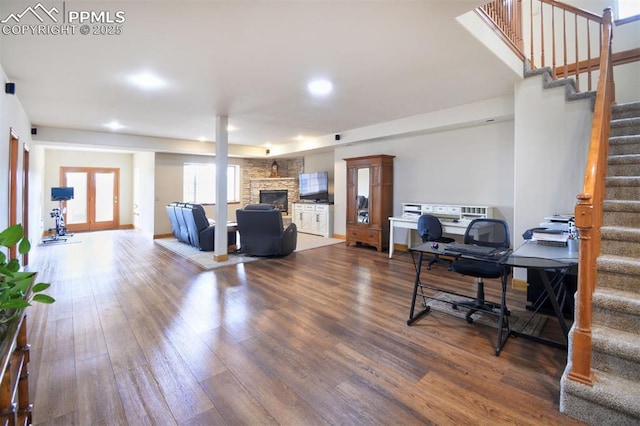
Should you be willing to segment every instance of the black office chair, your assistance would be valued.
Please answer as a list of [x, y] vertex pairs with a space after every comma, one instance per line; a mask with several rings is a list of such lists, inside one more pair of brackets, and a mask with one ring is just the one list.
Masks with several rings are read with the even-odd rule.
[[[452, 238], [444, 237], [442, 235], [442, 227], [438, 218], [432, 215], [424, 214], [419, 217], [417, 226], [419, 235], [421, 236], [423, 242], [427, 242], [450, 243], [456, 241]], [[439, 254], [434, 254], [429, 260], [426, 268], [430, 270], [432, 265], [437, 262], [447, 264], [448, 269], [451, 270], [452, 261], [440, 258]]]
[[[477, 278], [477, 294], [475, 300], [470, 301], [454, 302], [452, 307], [456, 310], [458, 306], [466, 306], [470, 308], [466, 316], [467, 323], [473, 323], [471, 315], [478, 311], [485, 311], [495, 313], [495, 309], [501, 309], [501, 305], [485, 301], [483, 278], [494, 279], [505, 277], [510, 273], [510, 268], [496, 263], [469, 259], [458, 259], [453, 262], [452, 270], [463, 275], [473, 276]], [[505, 221], [496, 219], [475, 219], [468, 226], [464, 236], [463, 243], [499, 248], [510, 248], [510, 234], [508, 225]], [[504, 315], [510, 315], [505, 306]]]

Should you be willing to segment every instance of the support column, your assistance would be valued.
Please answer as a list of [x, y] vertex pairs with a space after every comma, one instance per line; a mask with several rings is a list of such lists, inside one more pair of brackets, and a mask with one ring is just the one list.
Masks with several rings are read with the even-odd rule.
[[228, 259], [227, 246], [228, 248], [227, 227], [227, 177], [228, 155], [228, 116], [216, 116], [216, 153], [215, 157], [216, 171], [216, 218], [214, 261], [224, 261]]

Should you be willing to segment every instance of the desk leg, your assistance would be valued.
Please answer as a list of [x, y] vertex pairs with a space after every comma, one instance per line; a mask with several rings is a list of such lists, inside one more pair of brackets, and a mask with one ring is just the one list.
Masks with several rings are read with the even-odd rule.
[[[553, 307], [555, 313], [557, 317], [565, 339], [566, 344], [568, 337], [568, 326], [558, 302], [558, 295], [554, 292], [552, 283], [549, 280], [544, 270], [540, 269], [539, 272], [544, 285], [547, 292], [548, 292], [550, 301]], [[567, 269], [562, 269], [557, 272], [556, 276], [552, 280], [560, 286], [566, 274]], [[561, 290], [559, 286], [559, 294]]]
[[[503, 273], [501, 280], [502, 288], [501, 302], [500, 311], [498, 319], [498, 326], [497, 340], [495, 352], [495, 356], [499, 356], [501, 351], [509, 336], [511, 334], [509, 325], [508, 316], [506, 315], [507, 309], [506, 304], [507, 282], [507, 274]], [[506, 333], [503, 333], [506, 324]]]
[[[564, 268], [557, 271], [552, 281], [549, 280], [544, 269], [538, 269], [542, 281], [546, 292], [562, 330], [564, 338], [564, 342], [559, 342], [544, 338], [512, 330], [511, 334], [515, 336], [521, 337], [551, 346], [563, 349], [567, 349], [568, 345], [568, 335], [569, 329], [558, 301], [558, 295], [567, 290], [562, 289], [563, 281], [569, 268]], [[530, 319], [537, 314], [544, 300], [543, 298], [538, 304], [538, 306], [532, 314]], [[558, 294], [552, 289], [557, 285], [558, 287]]]
[[394, 251], [394, 225], [393, 221], [390, 221], [389, 238], [389, 258], [391, 259], [393, 255]]
[[420, 318], [425, 315], [430, 311], [430, 306], [426, 305], [424, 309], [419, 312], [414, 316], [415, 305], [417, 297], [417, 292], [420, 285], [420, 276], [421, 268], [423, 257], [423, 252], [419, 252], [418, 257], [418, 261], [416, 267], [416, 272], [413, 292], [411, 305], [409, 318], [407, 321], [407, 325], [411, 325]]

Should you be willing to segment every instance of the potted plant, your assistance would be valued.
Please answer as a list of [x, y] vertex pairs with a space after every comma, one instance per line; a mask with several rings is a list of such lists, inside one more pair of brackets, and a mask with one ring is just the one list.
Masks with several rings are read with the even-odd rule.
[[[50, 304], [55, 302], [54, 298], [42, 293], [51, 286], [47, 283], [34, 283], [37, 272], [20, 271], [20, 265], [18, 259], [8, 259], [4, 251], [0, 251], [0, 324], [4, 324], [15, 318], [24, 308], [31, 306], [31, 302]], [[16, 224], [0, 232], [0, 246], [8, 248], [18, 245], [19, 255], [27, 253], [31, 248], [30, 243], [24, 235], [22, 225]]]

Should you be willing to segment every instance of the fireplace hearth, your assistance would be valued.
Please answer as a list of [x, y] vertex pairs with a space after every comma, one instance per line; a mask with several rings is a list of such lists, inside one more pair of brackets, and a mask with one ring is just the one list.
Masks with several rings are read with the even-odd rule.
[[284, 215], [288, 214], [288, 190], [260, 190], [259, 197], [259, 203], [270, 204], [274, 206], [280, 210]]

